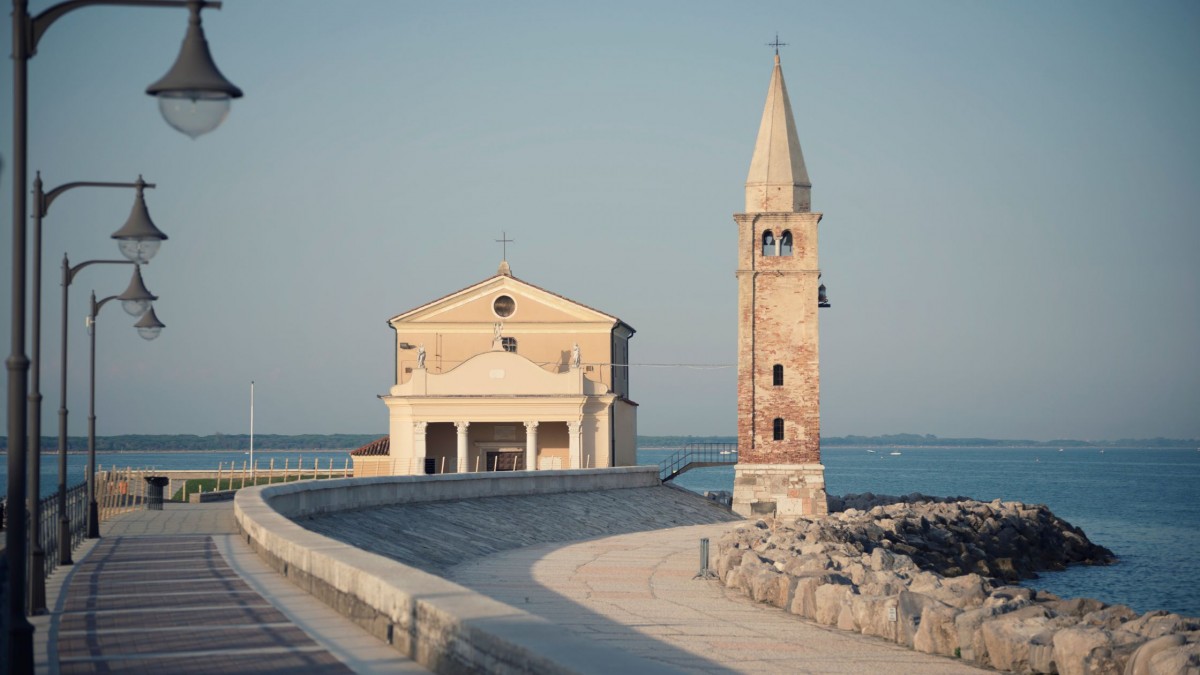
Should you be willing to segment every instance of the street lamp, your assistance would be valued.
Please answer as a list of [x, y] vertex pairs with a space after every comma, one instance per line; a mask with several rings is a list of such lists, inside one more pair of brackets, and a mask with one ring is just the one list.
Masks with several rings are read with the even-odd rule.
[[[13, 84], [12, 183], [11, 350], [6, 362], [8, 417], [8, 500], [11, 519], [5, 537], [5, 554], [7, 558], [8, 590], [3, 624], [7, 627], [4, 661], [12, 673], [32, 673], [34, 669], [33, 652], [33, 627], [25, 617], [26, 573], [27, 533], [26, 512], [27, 406], [29, 359], [25, 353], [26, 285], [26, 206], [28, 139], [28, 60], [35, 54], [39, 40], [55, 21], [71, 11], [87, 6], [114, 5], [157, 7], [188, 7], [191, 16], [188, 31], [193, 46], [189, 48], [187, 38], [175, 65], [195, 59], [197, 41], [204, 46], [199, 14], [204, 7], [220, 8], [221, 3], [197, 0], [66, 0], [50, 7], [34, 17], [28, 13], [28, 0], [13, 0], [12, 22], [13, 26]], [[153, 84], [150, 95], [199, 100], [200, 95], [217, 99], [239, 97], [242, 93], [226, 81], [218, 83], [185, 77], [194, 72], [203, 72], [204, 68], [181, 68], [181, 76]], [[223, 118], [197, 126], [196, 130], [215, 127]], [[202, 112], [197, 105], [191, 114]]]
[[[43, 221], [55, 199], [68, 190], [80, 187], [136, 188], [136, 197], [129, 217], [123, 227], [111, 236], [117, 240], [122, 254], [136, 262], [145, 262], [152, 258], [167, 236], [158, 229], [150, 218], [144, 199], [144, 189], [156, 187], [144, 181], [140, 175], [134, 183], [82, 181], [67, 183], [45, 192], [39, 171], [34, 180], [33, 200], [33, 237], [31, 315], [31, 372], [28, 411], [28, 503], [30, 523], [40, 523], [41, 395], [40, 388], [41, 300]], [[39, 527], [31, 527], [29, 534], [29, 559], [28, 608], [29, 614], [38, 614], [46, 610], [45, 581], [45, 555]]]
[[161, 114], [169, 125], [194, 139], [215, 129], [227, 117], [233, 98], [240, 98], [244, 93], [224, 77], [214, 63], [201, 26], [200, 9], [204, 4], [220, 6], [220, 3], [189, 2], [188, 6], [190, 11], [189, 25], [178, 58], [166, 75], [146, 89], [147, 94], [157, 97]]
[[134, 325], [141, 337], [146, 340], [153, 340], [158, 337], [165, 326], [158, 318], [152, 305], [145, 314]]
[[[87, 475], [86, 473], [88, 511], [87, 516], [87, 538], [94, 539], [99, 537], [99, 518], [95, 487], [96, 462], [95, 451], [95, 381], [96, 319], [100, 310], [105, 304], [114, 299], [122, 301], [123, 306], [130, 301], [139, 302], [140, 298], [126, 297], [126, 293], [107, 297], [97, 302], [94, 290], [90, 299], [90, 313], [87, 319], [87, 327], [90, 339], [89, 392], [88, 445]], [[143, 339], [152, 340], [158, 337], [164, 325], [159, 322], [151, 305], [143, 314], [141, 319], [134, 324]]]
[[83, 268], [95, 264], [125, 264], [134, 265], [134, 271], [129, 285], [120, 296], [124, 310], [132, 316], [139, 316], [146, 312], [157, 298], [146, 289], [140, 271], [140, 265], [128, 260], [89, 260], [72, 267], [64, 253], [62, 269], [62, 310], [60, 398], [58, 438], [58, 469], [59, 539], [59, 565], [72, 565], [70, 533], [70, 521], [66, 507], [67, 477], [67, 355], [68, 290], [73, 279]]

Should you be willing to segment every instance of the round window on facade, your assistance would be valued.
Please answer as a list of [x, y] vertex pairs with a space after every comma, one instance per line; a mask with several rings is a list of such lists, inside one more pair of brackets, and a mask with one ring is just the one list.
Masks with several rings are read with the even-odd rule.
[[503, 295], [495, 298], [493, 305], [493, 309], [496, 315], [502, 318], [510, 317], [515, 311], [515, 301], [509, 296]]

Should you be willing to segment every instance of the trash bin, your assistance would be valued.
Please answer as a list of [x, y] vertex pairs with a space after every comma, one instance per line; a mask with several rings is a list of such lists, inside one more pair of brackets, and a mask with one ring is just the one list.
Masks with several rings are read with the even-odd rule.
[[170, 479], [167, 477], [149, 476], [144, 478], [148, 485], [147, 489], [146, 506], [146, 510], [163, 510], [164, 492], [164, 487], [168, 484]]

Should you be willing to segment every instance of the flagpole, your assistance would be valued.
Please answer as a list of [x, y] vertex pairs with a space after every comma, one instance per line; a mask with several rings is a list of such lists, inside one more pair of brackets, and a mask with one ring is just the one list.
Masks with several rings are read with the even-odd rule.
[[253, 481], [255, 475], [254, 452], [254, 381], [251, 381], [250, 394], [250, 447], [249, 451], [251, 470], [251, 477]]

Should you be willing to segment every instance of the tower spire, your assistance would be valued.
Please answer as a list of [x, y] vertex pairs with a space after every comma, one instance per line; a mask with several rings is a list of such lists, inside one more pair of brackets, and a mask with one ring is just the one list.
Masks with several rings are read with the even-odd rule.
[[746, 184], [746, 213], [775, 212], [809, 212], [811, 207], [811, 186], [805, 165], [782, 72], [779, 56], [776, 52], [773, 71], [754, 152]]

